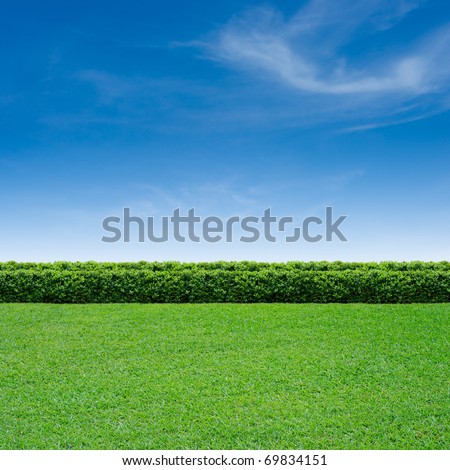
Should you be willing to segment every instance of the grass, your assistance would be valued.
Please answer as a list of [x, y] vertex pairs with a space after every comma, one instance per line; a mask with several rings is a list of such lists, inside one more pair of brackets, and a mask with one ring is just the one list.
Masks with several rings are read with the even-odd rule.
[[82, 305], [2, 304], [0, 310], [0, 449], [446, 449], [450, 447], [449, 348], [450, 304], [416, 305], [309, 305], [275, 304], [241, 305], [233, 304], [171, 305]]

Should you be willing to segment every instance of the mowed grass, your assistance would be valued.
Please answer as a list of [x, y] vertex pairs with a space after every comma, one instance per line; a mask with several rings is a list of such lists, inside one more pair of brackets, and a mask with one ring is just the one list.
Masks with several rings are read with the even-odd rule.
[[303, 305], [283, 304], [247, 305], [225, 304], [182, 305], [4, 305], [0, 306], [0, 449], [442, 449], [450, 447], [449, 348], [450, 305]]

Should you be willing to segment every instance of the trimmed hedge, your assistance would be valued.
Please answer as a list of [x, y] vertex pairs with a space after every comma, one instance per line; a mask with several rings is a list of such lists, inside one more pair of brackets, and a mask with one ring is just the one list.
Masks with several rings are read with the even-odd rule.
[[375, 303], [429, 303], [450, 301], [450, 262], [416, 262], [404, 263], [391, 262], [377, 263], [305, 262], [273, 263], [239, 262], [190, 263], [167, 262], [159, 263], [98, 263], [94, 262], [80, 263], [61, 262], [55, 263], [24, 263], [9, 262], [0, 264], [0, 302], [67, 303], [186, 303], [223, 302], [235, 303], [274, 302], [297, 303], [348, 303], [352, 302]]
[[40, 271], [45, 270], [84, 271], [115, 271], [125, 269], [129, 270], [160, 271], [215, 270], [238, 271], [258, 271], [266, 269], [288, 271], [292, 270], [311, 271], [373, 270], [394, 271], [450, 271], [450, 262], [446, 261], [436, 262], [424, 262], [420, 261], [408, 262], [352, 262], [330, 261], [310, 262], [294, 261], [283, 263], [279, 263], [247, 261], [229, 261], [186, 263], [173, 261], [165, 262], [148, 262], [144, 261], [136, 262], [69, 262], [39, 263], [10, 261], [8, 262], [0, 262], [0, 271], [29, 270]]

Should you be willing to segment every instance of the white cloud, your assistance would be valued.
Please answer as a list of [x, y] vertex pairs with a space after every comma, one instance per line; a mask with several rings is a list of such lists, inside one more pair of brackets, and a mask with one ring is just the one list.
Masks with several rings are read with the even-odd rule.
[[[361, 2], [346, 0], [312, 0], [290, 18], [285, 20], [279, 12], [267, 7], [251, 10], [242, 16], [235, 18], [214, 34], [204, 46], [210, 58], [253, 75], [255, 81], [259, 83], [269, 80], [276, 81], [285, 87], [285, 91], [300, 92], [303, 98], [326, 96], [336, 99], [337, 108], [348, 118], [349, 110], [355, 118], [378, 118], [388, 114], [396, 118], [391, 121], [400, 122], [405, 116], [396, 114], [395, 110], [420, 108], [420, 115], [424, 116], [442, 109], [442, 96], [449, 95], [450, 83], [450, 24], [429, 33], [420, 39], [414, 38], [409, 46], [394, 44], [385, 52], [378, 54], [353, 55], [346, 52], [346, 47], [354, 41], [360, 40], [363, 32], [372, 40], [397, 23], [406, 15], [420, 5], [418, 1], [369, 0]], [[322, 104], [316, 100], [316, 111]], [[345, 105], [341, 104], [343, 96], [347, 100]], [[329, 101], [324, 108], [331, 107]]]

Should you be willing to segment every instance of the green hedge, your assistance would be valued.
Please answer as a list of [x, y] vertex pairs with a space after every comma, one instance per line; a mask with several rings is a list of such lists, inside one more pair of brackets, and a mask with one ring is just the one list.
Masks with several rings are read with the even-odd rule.
[[71, 262], [35, 263], [28, 262], [22, 263], [12, 261], [0, 263], [0, 271], [30, 270], [37, 271], [51, 270], [76, 271], [119, 271], [123, 269], [143, 271], [194, 271], [203, 270], [212, 271], [216, 270], [227, 271], [259, 271], [264, 270], [299, 271], [337, 271], [360, 270], [407, 271], [450, 271], [450, 262], [446, 261], [436, 262], [424, 262], [420, 261], [408, 262], [344, 262], [338, 261], [330, 262], [326, 261], [312, 262], [293, 261], [284, 263], [276, 263], [247, 261], [229, 262], [225, 261], [211, 262], [185, 263], [172, 261], [168, 262], [148, 262], [144, 261], [138, 262]]
[[0, 264], [0, 302], [96, 303], [176, 303], [231, 302], [235, 303], [274, 302], [302, 303], [306, 302], [325, 303], [334, 302], [345, 303], [354, 302], [377, 303], [411, 303], [450, 302], [450, 262], [431, 263], [420, 262], [402, 263], [390, 262], [378, 263], [311, 262], [267, 263], [245, 262], [183, 263], [172, 262], [158, 263], [141, 262], [137, 263], [71, 263], [67, 262], [49, 263], [23, 263], [9, 262]]

